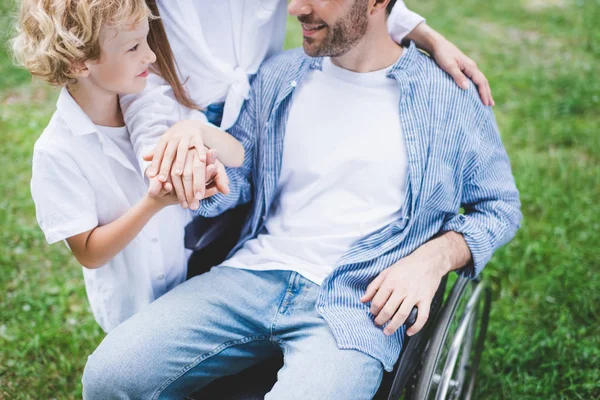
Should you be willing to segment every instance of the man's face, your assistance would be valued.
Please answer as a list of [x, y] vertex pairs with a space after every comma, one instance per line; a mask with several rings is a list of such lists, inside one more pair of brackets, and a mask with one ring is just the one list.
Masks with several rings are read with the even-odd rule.
[[322, 56], [338, 57], [346, 53], [365, 35], [368, 25], [368, 0], [291, 0], [288, 9], [290, 14], [297, 17], [302, 26], [303, 38], [303, 46], [306, 54], [313, 57]]

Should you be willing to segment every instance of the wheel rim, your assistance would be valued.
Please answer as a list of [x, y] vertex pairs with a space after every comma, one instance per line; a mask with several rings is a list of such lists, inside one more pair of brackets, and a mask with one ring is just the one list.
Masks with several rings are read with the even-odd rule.
[[457, 399], [461, 397], [470, 397], [474, 384], [474, 378], [487, 326], [487, 314], [489, 310], [489, 291], [482, 282], [467, 284], [465, 288], [450, 324], [442, 350], [435, 364], [434, 371], [426, 398], [438, 400]]

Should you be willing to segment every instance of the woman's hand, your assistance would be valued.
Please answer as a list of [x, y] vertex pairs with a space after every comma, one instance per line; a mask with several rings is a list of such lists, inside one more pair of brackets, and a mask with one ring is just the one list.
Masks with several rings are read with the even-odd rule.
[[205, 148], [202, 136], [202, 122], [191, 120], [185, 120], [179, 122], [166, 131], [162, 136], [158, 144], [152, 153], [151, 164], [144, 173], [149, 178], [157, 177], [160, 182], [166, 182], [169, 176], [173, 174], [180, 177], [183, 173], [185, 162], [189, 149], [194, 149], [198, 152], [199, 160], [204, 163], [206, 160]]
[[453, 44], [440, 34], [424, 23], [420, 23], [406, 38], [413, 41], [418, 45], [417, 46], [429, 52], [438, 65], [446, 72], [451, 75], [457, 84], [463, 89], [467, 89], [469, 84], [467, 76], [476, 84], [481, 99], [484, 105], [489, 106], [495, 105], [488, 80], [478, 68], [476, 63]]

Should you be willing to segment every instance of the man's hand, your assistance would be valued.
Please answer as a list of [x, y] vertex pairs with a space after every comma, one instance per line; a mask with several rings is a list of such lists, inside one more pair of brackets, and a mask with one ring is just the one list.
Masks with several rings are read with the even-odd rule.
[[417, 255], [413, 253], [380, 273], [370, 284], [361, 300], [363, 302], [371, 302], [370, 311], [375, 317], [375, 323], [381, 326], [389, 322], [383, 331], [387, 335], [391, 335], [404, 323], [415, 304], [418, 309], [418, 315], [415, 323], [407, 332], [408, 336], [417, 333], [424, 325], [428, 318], [431, 302], [443, 276], [442, 269], [437, 265], [432, 265], [431, 261]]
[[205, 193], [204, 198], [210, 197], [217, 193], [221, 193], [225, 195], [230, 194], [229, 182], [230, 182], [226, 172], [223, 164], [219, 161], [215, 159], [212, 165], [215, 167], [210, 175], [207, 174], [206, 192]]
[[370, 284], [361, 300], [363, 303], [371, 302], [370, 311], [375, 317], [375, 323], [381, 326], [389, 322], [383, 331], [387, 335], [391, 335], [404, 323], [413, 307], [417, 305], [418, 315], [415, 324], [406, 331], [410, 337], [420, 331], [428, 319], [431, 303], [443, 276], [451, 271], [465, 266], [471, 259], [471, 254], [462, 234], [450, 231], [424, 244], [411, 254], [380, 273]]
[[426, 23], [421, 23], [412, 31], [407, 35], [407, 39], [413, 40], [417, 46], [429, 52], [438, 65], [446, 72], [451, 75], [457, 84], [463, 89], [467, 89], [469, 84], [467, 77], [471, 79], [478, 88], [480, 97], [484, 105], [489, 106], [495, 105], [488, 80], [478, 68], [476, 63], [453, 44], [440, 34], [431, 28]]

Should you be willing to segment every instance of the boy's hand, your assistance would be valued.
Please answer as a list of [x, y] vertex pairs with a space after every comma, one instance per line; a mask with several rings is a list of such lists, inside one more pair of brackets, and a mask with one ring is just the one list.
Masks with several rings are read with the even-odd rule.
[[162, 206], [174, 205], [178, 203], [177, 197], [173, 191], [173, 187], [171, 183], [167, 182], [163, 183], [155, 178], [151, 178], [149, 182], [149, 188], [147, 194], [150, 198]]

